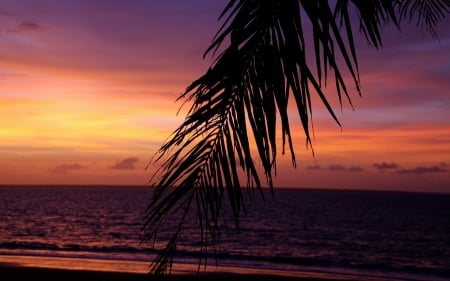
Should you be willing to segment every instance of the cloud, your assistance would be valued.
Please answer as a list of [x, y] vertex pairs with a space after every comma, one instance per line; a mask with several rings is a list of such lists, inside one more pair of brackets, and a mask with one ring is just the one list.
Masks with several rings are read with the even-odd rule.
[[321, 166], [316, 164], [317, 165], [312, 165], [306, 166], [306, 169], [311, 170], [320, 170], [321, 168]]
[[343, 165], [337, 164], [332, 164], [325, 168], [323, 168], [319, 165], [315, 164], [316, 165], [310, 165], [306, 166], [306, 169], [311, 170], [325, 170], [334, 171], [355, 172], [359, 172], [364, 171], [364, 168], [363, 168], [359, 166], [351, 166], [347, 167]]
[[84, 169], [85, 167], [77, 163], [72, 163], [74, 164], [62, 164], [57, 166], [50, 169], [49, 168], [49, 172], [61, 174], [65, 174], [71, 171], [75, 170]]
[[387, 170], [398, 169], [399, 167], [399, 165], [398, 164], [393, 162], [391, 163], [382, 162], [380, 163], [374, 163], [373, 166], [374, 167], [380, 170]]
[[355, 172], [360, 172], [365, 170], [362, 167], [358, 166], [352, 166], [348, 167], [341, 165], [337, 164], [333, 164], [328, 167], [328, 170], [333, 171], [338, 171]]
[[346, 168], [346, 171], [351, 172], [360, 172], [365, 170], [362, 167], [358, 166], [352, 166], [348, 168]]
[[398, 170], [397, 173], [402, 174], [421, 174], [440, 173], [445, 173], [450, 171], [444, 167], [446, 167], [446, 163], [442, 163], [438, 166], [427, 166], [429, 167], [423, 166], [418, 166], [412, 169], [406, 169]]
[[0, 10], [0, 16], [10, 16], [13, 14], [8, 11], [4, 10]]
[[333, 171], [343, 171], [345, 170], [345, 166], [337, 164], [333, 164], [329, 166], [328, 169], [328, 170]]
[[111, 169], [126, 170], [132, 170], [136, 169], [135, 164], [140, 160], [136, 157], [129, 157], [117, 162], [112, 166], [110, 166]]
[[46, 30], [40, 25], [34, 22], [30, 21], [24, 21], [18, 25], [15, 29], [12, 29], [8, 30], [8, 32], [13, 33], [20, 33], [37, 32], [41, 32]]

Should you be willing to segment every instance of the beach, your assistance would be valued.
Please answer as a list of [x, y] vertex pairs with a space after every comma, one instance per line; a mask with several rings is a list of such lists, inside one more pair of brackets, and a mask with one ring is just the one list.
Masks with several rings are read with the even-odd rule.
[[[0, 274], [3, 280], [26, 280], [32, 277], [36, 280], [55, 281], [59, 280], [72, 281], [129, 281], [152, 280], [153, 278], [147, 274], [149, 263], [139, 262], [94, 260], [48, 257], [6, 256], [0, 256]], [[179, 265], [174, 265], [174, 270], [171, 275], [162, 280], [172, 280], [176, 281], [191, 280], [211, 280], [218, 281], [233, 280], [237, 281], [270, 280], [283, 280], [287, 281], [300, 280], [360, 280], [373, 281], [386, 280], [386, 276], [367, 276], [344, 273], [312, 271], [299, 272], [299, 271], [276, 270], [214, 266], [208, 266], [206, 269], [202, 267], [200, 269], [195, 265]], [[403, 279], [394, 277], [390, 280], [405, 280]]]
[[[141, 273], [133, 273], [111, 272], [101, 271], [79, 270], [56, 269], [25, 267], [18, 267], [5, 265], [1, 265], [0, 268], [2, 279], [11, 280], [26, 280], [32, 277], [37, 280], [55, 281], [59, 280], [72, 281], [129, 281], [152, 280], [151, 276]], [[323, 279], [308, 277], [295, 277], [255, 274], [220, 273], [200, 273], [198, 274], [177, 274], [166, 278], [163, 280], [212, 280], [219, 281], [224, 280], [242, 280], [244, 281], [257, 280], [327, 280], [328, 279]], [[349, 279], [340, 279], [344, 281]]]
[[[145, 273], [109, 271], [53, 268], [20, 266], [10, 263], [0, 263], [0, 274], [3, 280], [27, 280], [31, 277], [36, 280], [54, 281], [58, 281], [62, 280], [67, 281], [128, 281], [153, 280], [155, 278]], [[319, 273], [292, 273], [279, 274], [275, 273], [269, 274], [265, 271], [259, 273], [254, 270], [247, 272], [226, 272], [214, 271], [216, 272], [207, 271], [175, 273], [161, 280], [172, 280], [176, 281], [193, 280], [205, 281], [209, 280], [220, 281], [230, 280], [239, 281], [266, 281], [278, 280], [282, 281], [307, 280], [313, 281], [314, 280], [364, 280], [371, 281], [386, 280], [386, 278], [353, 276], [349, 275], [339, 275]], [[404, 280], [394, 278], [390, 280]]]

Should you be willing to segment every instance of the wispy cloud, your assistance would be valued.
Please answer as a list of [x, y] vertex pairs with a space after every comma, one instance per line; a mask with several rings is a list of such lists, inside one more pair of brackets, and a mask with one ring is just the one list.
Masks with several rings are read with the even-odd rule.
[[362, 167], [358, 166], [352, 166], [348, 167], [338, 164], [333, 164], [328, 167], [328, 170], [333, 171], [339, 171], [356, 172], [360, 172], [365, 170]]
[[374, 167], [380, 170], [389, 170], [398, 169], [399, 167], [400, 166], [396, 163], [392, 162], [393, 163], [382, 162], [380, 163], [374, 163], [373, 166]]
[[321, 166], [316, 164], [317, 165], [312, 165], [306, 166], [306, 169], [311, 170], [320, 170], [321, 168]]
[[123, 170], [132, 170], [136, 169], [136, 168], [135, 164], [140, 160], [136, 157], [129, 157], [122, 160], [118, 161], [113, 165], [109, 167], [112, 169]]
[[42, 26], [37, 23], [30, 21], [22, 21], [17, 27], [13, 29], [9, 29], [8, 32], [13, 33], [21, 33], [38, 32], [42, 32], [46, 30], [42, 27]]
[[421, 174], [440, 173], [445, 173], [450, 171], [445, 167], [447, 166], [446, 163], [441, 163], [440, 165], [430, 166], [418, 166], [411, 169], [402, 169], [397, 171], [397, 173], [402, 174]]
[[0, 16], [10, 16], [13, 14], [11, 12], [4, 10], [0, 10]]
[[335, 171], [344, 171], [346, 169], [345, 166], [338, 164], [331, 164], [333, 165], [329, 165], [328, 170]]
[[86, 168], [85, 167], [77, 163], [72, 163], [74, 164], [62, 164], [49, 169], [49, 172], [54, 173], [61, 174], [65, 174], [71, 171], [78, 170]]
[[360, 172], [364, 171], [364, 168], [363, 168], [359, 166], [352, 166], [347, 168], [346, 167], [346, 171], [351, 172]]
[[312, 165], [306, 166], [306, 169], [311, 170], [323, 170], [336, 171], [355, 172], [359, 172], [364, 171], [364, 168], [363, 168], [359, 166], [346, 166], [338, 164], [332, 164], [327, 167], [323, 168], [319, 165], [315, 164], [317, 165]]

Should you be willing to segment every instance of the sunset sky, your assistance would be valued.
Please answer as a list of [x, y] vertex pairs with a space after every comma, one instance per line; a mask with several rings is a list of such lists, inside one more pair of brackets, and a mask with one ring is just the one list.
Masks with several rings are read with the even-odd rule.
[[[227, 1], [221, 0], [170, 1], [32, 0], [0, 0], [0, 184], [117, 184], [146, 185], [155, 166], [145, 167], [162, 143], [182, 121], [186, 110], [177, 113], [181, 103], [175, 99], [190, 83], [204, 72], [212, 61], [210, 57], [203, 59], [202, 55], [220, 25], [217, 18]], [[353, 109], [345, 102], [341, 111], [332, 88], [327, 90], [343, 128], [333, 121], [318, 101], [314, 104], [313, 115], [315, 138], [313, 143], [315, 156], [305, 146], [301, 129], [295, 134], [298, 165], [296, 169], [291, 168], [289, 155], [279, 156], [276, 186], [292, 187], [369, 189], [450, 192], [450, 28], [450, 18], [438, 26], [439, 41], [419, 28], [403, 23], [401, 33], [394, 28], [387, 28], [383, 34], [384, 48], [380, 50], [369, 47], [363, 37], [358, 38], [358, 51], [363, 94], [361, 98], [352, 92]]]

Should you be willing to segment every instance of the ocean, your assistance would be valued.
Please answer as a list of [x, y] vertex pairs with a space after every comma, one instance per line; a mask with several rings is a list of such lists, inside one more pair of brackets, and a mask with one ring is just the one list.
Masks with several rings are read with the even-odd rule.
[[[330, 272], [366, 276], [375, 276], [403, 280], [450, 280], [450, 194], [407, 193], [403, 192], [288, 189], [276, 189], [273, 198], [268, 192], [263, 201], [258, 193], [250, 194], [244, 192], [245, 212], [241, 218], [239, 230], [235, 229], [231, 220], [227, 224], [230, 228], [222, 230], [217, 263], [222, 266], [259, 269], [320, 272]], [[145, 210], [151, 196], [151, 190], [147, 188], [123, 187], [12, 187], [2, 186], [0, 190], [0, 255], [7, 258], [24, 257], [68, 258], [89, 260], [150, 263], [156, 252], [150, 244], [141, 244]], [[193, 228], [186, 231], [175, 262], [181, 264], [197, 264], [198, 235]], [[208, 261], [214, 266], [216, 261], [212, 256]]]

